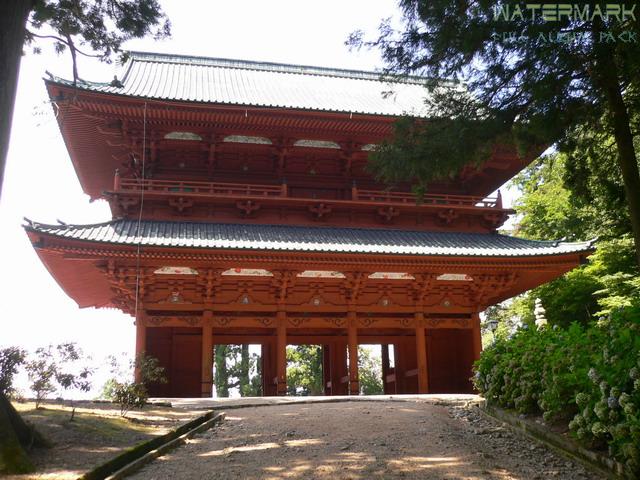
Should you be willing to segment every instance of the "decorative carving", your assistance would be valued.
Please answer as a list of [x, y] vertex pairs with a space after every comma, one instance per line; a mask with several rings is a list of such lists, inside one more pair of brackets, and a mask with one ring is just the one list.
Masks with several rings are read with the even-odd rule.
[[437, 215], [441, 222], [445, 224], [445, 225], [449, 225], [459, 218], [459, 212], [458, 212], [453, 209], [445, 209], [447, 210], [443, 210], [439, 211]]
[[393, 207], [381, 207], [377, 210], [378, 216], [379, 214], [386, 223], [391, 223], [393, 219], [399, 215], [400, 214], [399, 210]]
[[261, 205], [251, 200], [245, 201], [240, 201], [236, 203], [236, 207], [240, 210], [243, 216], [248, 217], [252, 216], [255, 212], [261, 208]]
[[232, 322], [233, 319], [229, 317], [216, 317], [212, 320], [217, 326], [224, 327], [228, 325]]
[[258, 318], [258, 320], [263, 326], [268, 327], [273, 326], [275, 321], [273, 318], [269, 317], [260, 317], [262, 318]]
[[139, 204], [139, 199], [134, 197], [125, 196], [117, 195], [117, 204], [124, 213], [130, 213], [131, 209]]
[[453, 323], [461, 328], [471, 328], [471, 323], [469, 318], [455, 318], [457, 319], [453, 319]]
[[289, 324], [295, 327], [299, 327], [302, 323], [307, 323], [311, 320], [309, 318], [299, 317], [289, 317], [288, 320]]
[[177, 303], [175, 304], [182, 303], [186, 303], [181, 293], [177, 290], [173, 290], [167, 298], [166, 301], [170, 303]]
[[175, 209], [179, 214], [186, 213], [185, 211], [191, 208], [194, 204], [193, 200], [187, 199], [183, 197], [178, 197], [177, 199], [171, 198], [169, 200], [169, 206]]
[[201, 317], [197, 316], [180, 316], [182, 317], [177, 317], [177, 320], [184, 323], [188, 324], [190, 326], [195, 326], [200, 325], [202, 321]]
[[436, 275], [431, 273], [414, 273], [415, 282], [413, 282], [414, 290], [414, 300], [417, 306], [423, 306], [425, 297], [429, 294], [435, 281]]
[[369, 327], [375, 323], [380, 319], [369, 317], [362, 317], [358, 319], [361, 326], [365, 327]]
[[504, 212], [494, 212], [490, 213], [485, 213], [483, 216], [484, 223], [491, 228], [496, 229], [500, 227], [508, 219], [508, 215]]
[[222, 269], [208, 269], [205, 275], [199, 276], [196, 280], [197, 284], [202, 287], [204, 291], [203, 298], [206, 303], [211, 303], [216, 290], [217, 290], [220, 285], [221, 281], [221, 275]]
[[348, 305], [355, 305], [357, 302], [358, 296], [361, 291], [368, 276], [368, 272], [345, 272], [346, 281], [345, 282], [345, 297], [347, 301]]
[[288, 295], [290, 293], [296, 279], [298, 271], [286, 270], [281, 271], [273, 271], [272, 287], [275, 292], [276, 301], [279, 306], [284, 306]]
[[491, 304], [493, 299], [499, 298], [515, 284], [518, 278], [517, 274], [512, 272], [507, 274], [497, 275], [488, 274], [474, 275], [474, 281], [469, 285], [470, 297], [476, 305], [480, 305]]
[[332, 211], [332, 207], [327, 205], [324, 203], [318, 203], [320, 204], [313, 205], [308, 208], [311, 213], [313, 214], [315, 219], [318, 220], [322, 219], [323, 217], [327, 215]]
[[167, 321], [169, 317], [159, 316], [151, 316], [147, 318], [147, 323], [157, 326], [161, 325]]
[[395, 319], [395, 321], [401, 325], [403, 327], [411, 327], [414, 323], [413, 319], [411, 318], [405, 318], [407, 317], [403, 318]]
[[443, 319], [433, 318], [427, 318], [426, 320], [426, 324], [427, 326], [432, 328], [436, 328], [444, 322], [444, 320]]
[[327, 320], [334, 325], [339, 328], [345, 328], [347, 324], [347, 320], [344, 318], [336, 317], [333, 317], [326, 319]]

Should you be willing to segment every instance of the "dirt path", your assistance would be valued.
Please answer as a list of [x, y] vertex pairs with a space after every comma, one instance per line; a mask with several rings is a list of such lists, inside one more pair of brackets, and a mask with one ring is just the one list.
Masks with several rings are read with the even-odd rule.
[[598, 479], [577, 465], [514, 434], [482, 416], [475, 407], [420, 401], [400, 402], [362, 402], [286, 405], [229, 410], [223, 424], [193, 439], [185, 446], [150, 464], [131, 478], [142, 479], [296, 479], [300, 478], [335, 479], [542, 479], [548, 477], [567, 479]]

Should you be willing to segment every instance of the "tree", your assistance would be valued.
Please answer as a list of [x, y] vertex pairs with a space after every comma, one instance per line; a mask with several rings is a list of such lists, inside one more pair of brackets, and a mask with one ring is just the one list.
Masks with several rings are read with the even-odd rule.
[[253, 396], [260, 396], [262, 392], [260, 364], [259, 359], [259, 355], [250, 353], [248, 344], [240, 345], [217, 345], [215, 349], [215, 374], [214, 383], [216, 387], [216, 393], [218, 397], [229, 397], [229, 389], [238, 388], [239, 392], [242, 397]]
[[323, 385], [322, 364], [322, 347], [318, 345], [297, 345], [295, 346], [288, 346], [286, 350], [287, 366], [287, 390], [289, 395], [299, 396], [322, 395], [324, 391]]
[[376, 359], [370, 350], [361, 346], [358, 349], [358, 363], [359, 377], [360, 393], [366, 395], [377, 395], [385, 393], [382, 381], [382, 367], [380, 358]]
[[30, 389], [35, 395], [35, 405], [36, 409], [40, 408], [42, 401], [49, 395], [56, 391], [55, 379], [57, 372], [57, 366], [54, 354], [53, 345], [38, 348], [35, 352], [35, 356], [28, 361], [25, 367], [30, 381]]
[[18, 367], [24, 363], [26, 358], [26, 351], [18, 347], [8, 347], [0, 350], [0, 394], [7, 395], [5, 396], [10, 397], [14, 394], [13, 381], [14, 377], [18, 370]]
[[216, 345], [214, 352], [215, 375], [214, 382], [216, 389], [216, 397], [225, 398], [229, 397], [229, 370], [227, 364], [230, 348], [226, 345]]
[[[597, 156], [598, 147], [589, 147], [579, 160], [563, 154], [558, 154], [542, 157], [513, 179], [512, 184], [522, 192], [515, 205], [520, 219], [515, 231], [519, 236], [549, 240], [564, 238], [581, 241], [599, 236], [598, 248], [586, 264], [499, 307], [490, 309], [484, 314], [504, 325], [515, 316], [525, 323], [533, 324], [534, 299], [541, 298], [549, 324], [563, 326], [576, 322], [586, 325], [602, 315], [606, 315], [618, 308], [632, 307], [640, 301], [640, 272], [634, 258], [633, 241], [629, 234], [630, 226], [626, 219], [625, 203], [620, 201], [621, 183], [613, 161], [605, 155]], [[512, 329], [508, 328], [499, 329], [499, 334]], [[585, 183], [594, 185], [588, 188], [582, 187]], [[582, 134], [592, 136], [587, 131]]]
[[[414, 182], [419, 192], [434, 180], [454, 176], [463, 165], [481, 163], [488, 158], [495, 143], [514, 142], [521, 151], [533, 152], [543, 146], [558, 142], [564, 147], [575, 129], [589, 128], [606, 132], [614, 141], [609, 155], [615, 156], [623, 184], [636, 250], [636, 261], [640, 265], [640, 183], [632, 119], [640, 100], [640, 42], [632, 41], [640, 30], [636, 16], [627, 13], [636, 4], [623, 2], [625, 15], [614, 16], [588, 15], [585, 21], [581, 15], [563, 15], [556, 21], [514, 1], [451, 2], [446, 0], [400, 0], [403, 17], [403, 31], [395, 31], [388, 20], [382, 23], [377, 40], [365, 41], [361, 32], [354, 32], [347, 43], [357, 47], [365, 45], [379, 48], [387, 64], [387, 72], [423, 74], [432, 79], [465, 80], [466, 91], [439, 80], [429, 80], [431, 119], [427, 122], [407, 118], [397, 124], [395, 140], [382, 144], [373, 158], [373, 168], [387, 181], [407, 180]], [[583, 2], [568, 7], [586, 9], [593, 13], [598, 2]]]
[[0, 474], [25, 473], [33, 471], [34, 467], [25, 450], [34, 447], [49, 446], [45, 440], [34, 427], [24, 422], [9, 400], [9, 397], [13, 391], [13, 377], [17, 373], [18, 367], [24, 363], [26, 358], [26, 351], [17, 347], [8, 347], [0, 351]]
[[34, 45], [36, 39], [53, 40], [57, 52], [69, 51], [72, 59], [74, 84], [78, 79], [77, 55], [96, 57], [103, 61], [111, 61], [113, 54], [119, 52], [123, 43], [131, 38], [140, 38], [152, 33], [157, 39], [170, 35], [170, 25], [157, 0], [3, 0], [0, 4], [0, 86], [0, 139], [0, 196], [7, 152], [21, 56], [25, 44], [34, 46], [34, 51], [38, 52], [40, 48]]
[[[74, 343], [64, 343], [57, 346], [58, 361], [56, 367], [55, 380], [61, 389], [65, 391], [73, 389], [83, 392], [88, 392], [91, 387], [91, 383], [90, 378], [93, 372], [93, 370], [85, 365], [78, 365], [90, 359], [85, 357], [81, 349]], [[73, 421], [76, 409], [74, 399], [71, 399], [72, 410], [69, 421]]]

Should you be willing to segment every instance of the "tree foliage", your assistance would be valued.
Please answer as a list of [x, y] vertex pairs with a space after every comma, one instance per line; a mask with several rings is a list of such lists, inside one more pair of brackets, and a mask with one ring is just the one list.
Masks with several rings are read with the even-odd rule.
[[0, 393], [10, 397], [15, 393], [13, 383], [14, 377], [17, 372], [19, 367], [25, 362], [27, 353], [24, 349], [17, 347], [8, 347], [0, 350]]
[[216, 395], [219, 397], [229, 397], [230, 389], [237, 388], [241, 397], [262, 396], [261, 371], [261, 366], [259, 354], [254, 353], [250, 353], [248, 344], [240, 345], [216, 345], [214, 352], [214, 362], [215, 366], [214, 377], [214, 382], [216, 389]]
[[[157, 358], [141, 354], [131, 361], [126, 368], [122, 366], [116, 357], [110, 357], [109, 361], [111, 368], [111, 377], [105, 384], [103, 388], [102, 397], [119, 405], [121, 417], [125, 417], [130, 410], [134, 408], [141, 408], [145, 406], [149, 397], [147, 385], [151, 383], [166, 383], [167, 380], [164, 369]], [[134, 370], [140, 371], [140, 381], [131, 380], [134, 376]]]
[[130, 39], [143, 37], [150, 34], [159, 39], [170, 35], [170, 24], [163, 11], [158, 0], [3, 0], [0, 4], [0, 87], [0, 190], [1, 194], [20, 64], [23, 49], [26, 43], [36, 52], [40, 51], [40, 44], [36, 40], [53, 40], [57, 52], [69, 51], [71, 55], [74, 85], [79, 77], [77, 61], [78, 55], [98, 58], [109, 63], [114, 53], [120, 53], [123, 43]]
[[[513, 183], [522, 193], [515, 206], [519, 216], [516, 233], [527, 238], [554, 240], [562, 238], [575, 241], [599, 238], [597, 249], [586, 264], [549, 283], [540, 286], [497, 310], [488, 312], [492, 317], [502, 322], [517, 316], [526, 323], [533, 324], [533, 303], [539, 297], [546, 309], [548, 321], [553, 325], [567, 326], [574, 322], [586, 324], [619, 308], [630, 307], [640, 302], [640, 271], [635, 263], [633, 241], [629, 234], [630, 226], [626, 219], [626, 209], [617, 193], [621, 192], [619, 173], [611, 168], [613, 162], [605, 154], [598, 163], [595, 156], [590, 159], [572, 159], [563, 153], [542, 157], [513, 179]], [[600, 183], [600, 188], [590, 188], [587, 193], [580, 186], [580, 182]], [[579, 160], [583, 167], [579, 174], [575, 172], [575, 164]]]
[[288, 346], [286, 351], [287, 365], [287, 393], [290, 395], [307, 396], [320, 395], [324, 394], [322, 368], [322, 346], [318, 345], [299, 345], [295, 346]]
[[[477, 164], [488, 157], [494, 144], [513, 141], [521, 152], [532, 152], [552, 143], [571, 144], [571, 137], [581, 130], [602, 131], [614, 141], [607, 155], [617, 160], [617, 169], [623, 181], [625, 198], [636, 246], [636, 259], [640, 264], [640, 182], [634, 140], [633, 115], [639, 103], [640, 42], [625, 42], [619, 39], [630, 33], [636, 35], [640, 29], [637, 18], [590, 17], [586, 20], [564, 16], [558, 21], [549, 21], [541, 15], [503, 15], [499, 12], [512, 11], [519, 2], [507, 1], [450, 2], [445, 0], [400, 0], [404, 24], [399, 32], [387, 21], [382, 23], [378, 37], [372, 40], [365, 39], [361, 32], [354, 32], [347, 42], [356, 47], [366, 46], [379, 48], [387, 65], [387, 72], [405, 74], [418, 73], [433, 79], [426, 82], [432, 96], [428, 102], [429, 121], [404, 120], [398, 124], [393, 142], [382, 146], [374, 156], [374, 164], [384, 179], [392, 183], [401, 179], [414, 182], [418, 191], [424, 191], [431, 182], [452, 176], [464, 165]], [[460, 88], [436, 79], [463, 81], [467, 94], [460, 93]], [[592, 9], [598, 2], [581, 2]]]
[[366, 395], [379, 395], [384, 393], [384, 389], [382, 379], [382, 368], [380, 356], [376, 357], [370, 349], [360, 346], [358, 349], [358, 359], [359, 379], [360, 393]]
[[120, 53], [123, 42], [135, 38], [140, 38], [150, 35], [157, 39], [164, 38], [170, 35], [170, 23], [162, 11], [160, 4], [157, 0], [35, 0], [27, 22], [25, 42], [33, 47], [34, 52], [39, 53], [41, 48], [35, 43], [35, 39], [48, 39], [53, 41], [56, 52], [61, 53], [69, 50], [73, 61], [73, 75], [74, 83], [78, 80], [77, 55], [81, 55], [98, 58], [109, 63], [114, 53]]

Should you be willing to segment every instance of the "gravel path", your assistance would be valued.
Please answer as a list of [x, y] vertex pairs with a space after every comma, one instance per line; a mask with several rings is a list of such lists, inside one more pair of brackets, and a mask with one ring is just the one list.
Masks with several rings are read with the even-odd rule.
[[600, 479], [582, 467], [514, 433], [482, 415], [475, 406], [449, 402], [401, 401], [283, 405], [229, 410], [225, 421], [220, 425], [190, 440], [188, 444], [153, 462], [131, 478], [138, 479], [313, 479], [483, 479], [542, 479], [548, 477], [567, 479]]

